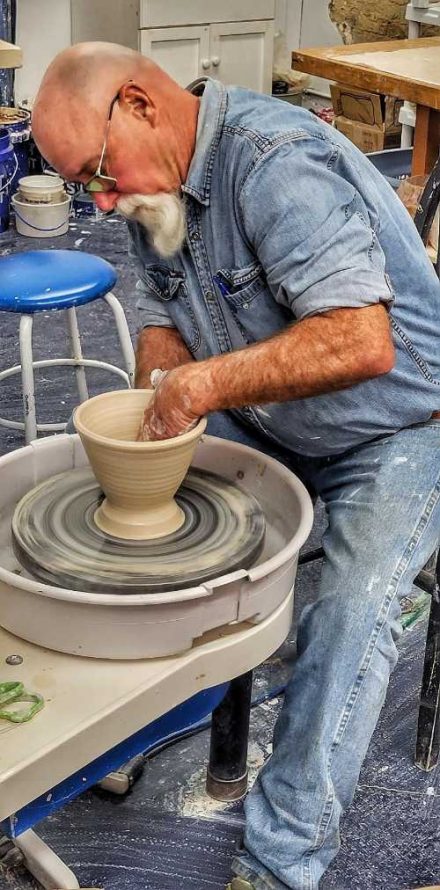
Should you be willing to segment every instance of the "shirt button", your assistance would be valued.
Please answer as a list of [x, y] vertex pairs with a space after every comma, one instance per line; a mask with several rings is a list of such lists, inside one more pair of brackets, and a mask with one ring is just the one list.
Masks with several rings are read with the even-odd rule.
[[214, 297], [214, 293], [211, 291], [207, 291], [205, 294], [206, 299], [208, 300], [212, 300]]
[[196, 241], [200, 240], [200, 236], [198, 232], [196, 230], [191, 236], [191, 240]]
[[244, 303], [243, 305], [243, 309], [247, 309], [249, 308], [249, 304], [248, 303]]

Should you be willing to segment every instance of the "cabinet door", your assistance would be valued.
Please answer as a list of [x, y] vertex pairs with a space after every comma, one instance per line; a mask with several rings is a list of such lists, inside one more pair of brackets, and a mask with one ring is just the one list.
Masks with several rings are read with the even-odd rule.
[[218, 79], [227, 84], [233, 84], [262, 92], [271, 93], [274, 31], [272, 21], [266, 20], [236, 23], [216, 24], [210, 25], [210, 57], [211, 65], [210, 76]]
[[144, 29], [140, 31], [140, 50], [142, 54], [148, 56], [168, 73], [175, 80], [184, 87], [197, 78], [204, 72], [211, 73], [211, 65], [209, 57], [209, 26], [195, 26], [188, 27]]

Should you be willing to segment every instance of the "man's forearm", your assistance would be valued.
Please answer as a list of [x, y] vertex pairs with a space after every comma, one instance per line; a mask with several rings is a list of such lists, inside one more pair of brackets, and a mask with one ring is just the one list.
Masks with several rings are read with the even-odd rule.
[[139, 333], [136, 350], [136, 367], [135, 384], [136, 388], [149, 388], [151, 371], [156, 368], [160, 368], [164, 370], [170, 370], [183, 364], [193, 361], [193, 357], [187, 348], [180, 334], [175, 328], [161, 327], [146, 327]]
[[343, 389], [392, 370], [394, 360], [394, 352], [386, 309], [379, 304], [363, 309], [340, 309], [302, 321], [276, 336], [247, 348], [202, 362], [184, 374], [184, 387], [189, 397], [193, 412], [200, 415], [213, 411], [248, 405], [284, 401], [314, 396]]

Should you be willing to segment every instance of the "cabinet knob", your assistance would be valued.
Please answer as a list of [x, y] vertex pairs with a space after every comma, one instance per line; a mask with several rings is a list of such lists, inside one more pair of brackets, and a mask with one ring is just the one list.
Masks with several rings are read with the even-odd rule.
[[211, 60], [206, 58], [205, 58], [201, 60], [201, 65], [202, 69], [207, 70], [210, 68], [211, 64]]
[[216, 56], [213, 56], [211, 60], [213, 66], [218, 67], [220, 64], [220, 57]]

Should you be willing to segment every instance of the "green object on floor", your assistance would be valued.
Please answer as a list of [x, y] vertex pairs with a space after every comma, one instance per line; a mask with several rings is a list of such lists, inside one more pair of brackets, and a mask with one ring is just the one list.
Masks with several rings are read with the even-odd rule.
[[254, 886], [248, 881], [240, 877], [235, 877], [230, 884], [227, 885], [226, 890], [255, 890]]
[[417, 597], [406, 597], [402, 603], [402, 611], [401, 622], [404, 630], [410, 628], [421, 619], [427, 618], [430, 609], [431, 597], [428, 593], [422, 592]]
[[[0, 719], [4, 719], [14, 723], [22, 723], [27, 722], [33, 718], [44, 706], [44, 698], [39, 694], [27, 692], [21, 682], [15, 681], [0, 683]], [[23, 702], [28, 702], [30, 706], [25, 709], [15, 710], [14, 706]]]

